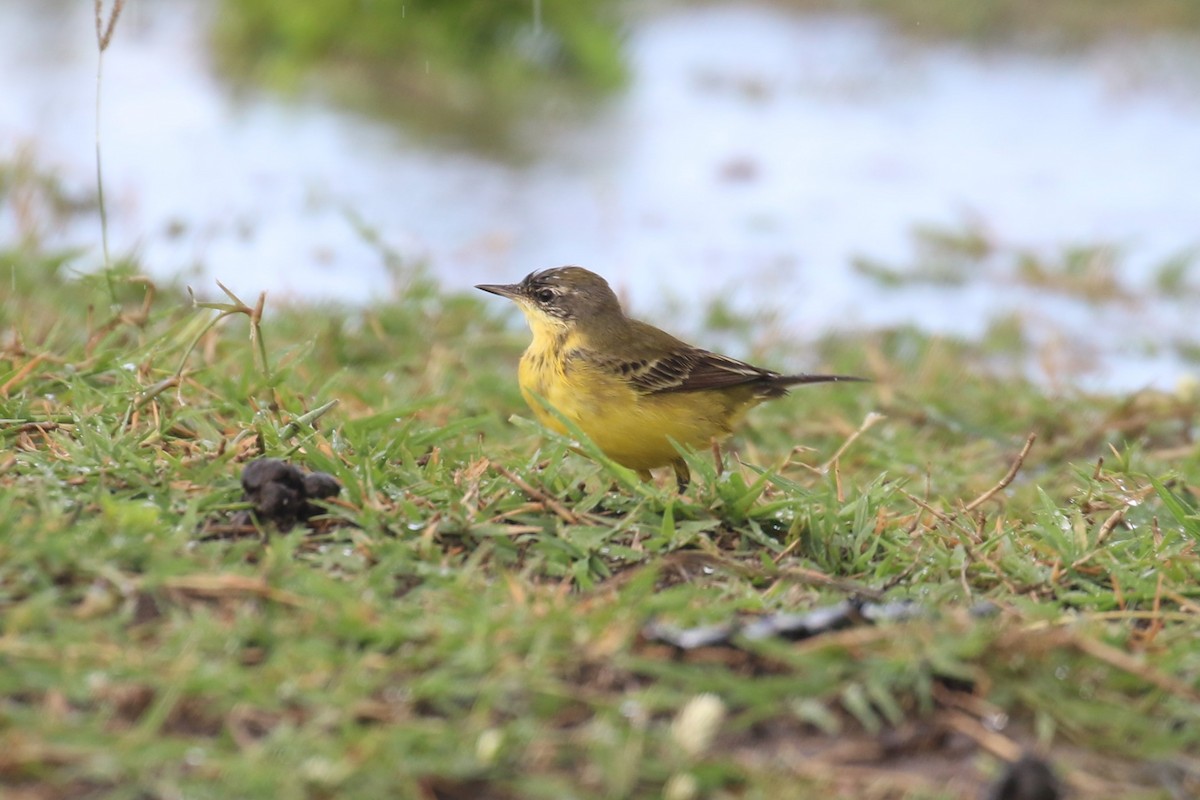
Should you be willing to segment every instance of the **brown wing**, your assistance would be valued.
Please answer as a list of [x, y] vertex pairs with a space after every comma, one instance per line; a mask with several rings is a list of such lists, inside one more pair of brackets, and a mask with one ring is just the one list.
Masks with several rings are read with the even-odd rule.
[[818, 382], [860, 379], [834, 375], [784, 375], [726, 356], [692, 346], [654, 327], [629, 319], [622, 328], [602, 332], [600, 339], [616, 339], [620, 345], [612, 350], [622, 353], [620, 357], [590, 349], [574, 349], [566, 354], [568, 361], [579, 359], [597, 369], [624, 378], [638, 391], [644, 394], [697, 391], [752, 385], [756, 393], [768, 398], [785, 394], [789, 385]]
[[729, 357], [695, 348], [677, 351], [647, 364], [641, 371], [630, 376], [631, 382], [641, 390], [647, 393], [690, 391], [723, 388], [750, 383], [768, 383], [773, 379], [779, 377], [779, 373], [763, 369]]
[[684, 346], [658, 358], [648, 357], [635, 360], [620, 360], [588, 350], [575, 350], [567, 357], [585, 361], [603, 370], [622, 376], [640, 392], [650, 394], [723, 388], [751, 383], [768, 384], [782, 376], [778, 373], [760, 368], [738, 360], [700, 349]]

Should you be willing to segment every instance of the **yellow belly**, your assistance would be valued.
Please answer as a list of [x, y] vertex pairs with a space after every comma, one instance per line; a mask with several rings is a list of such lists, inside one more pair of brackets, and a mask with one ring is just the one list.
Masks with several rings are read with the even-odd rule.
[[575, 365], [564, 372], [561, 360], [552, 357], [549, 352], [530, 349], [521, 360], [519, 380], [523, 395], [539, 421], [553, 430], [567, 434], [565, 427], [536, 400], [537, 395], [575, 424], [607, 455], [622, 465], [637, 470], [648, 470], [678, 461], [679, 455], [671, 441], [692, 449], [707, 447], [712, 440], [725, 438], [746, 410], [760, 401], [749, 388], [651, 394], [639, 394], [618, 377]]

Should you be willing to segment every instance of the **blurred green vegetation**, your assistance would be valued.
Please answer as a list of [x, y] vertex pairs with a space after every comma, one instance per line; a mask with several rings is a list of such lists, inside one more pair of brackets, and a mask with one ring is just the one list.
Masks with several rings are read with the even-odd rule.
[[384, 116], [394, 115], [415, 128], [481, 146], [510, 144], [511, 122], [551, 101], [561, 104], [577, 97], [593, 97], [621, 86], [626, 76], [621, 53], [620, 1], [612, 0], [582, 3], [550, 0], [374, 0], [365, 3], [338, 0], [222, 0], [214, 31], [220, 60], [228, 75], [288, 91], [315, 86], [353, 105]]

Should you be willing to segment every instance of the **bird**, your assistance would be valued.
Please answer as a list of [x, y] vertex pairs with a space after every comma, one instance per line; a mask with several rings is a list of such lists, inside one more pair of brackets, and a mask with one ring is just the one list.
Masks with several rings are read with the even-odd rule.
[[748, 410], [766, 400], [784, 396], [791, 385], [866, 380], [853, 376], [829, 374], [783, 374], [688, 344], [657, 327], [627, 316], [606, 279], [581, 266], [564, 266], [532, 272], [515, 284], [479, 284], [474, 288], [513, 300], [523, 313], [533, 336], [519, 363], [518, 382], [524, 398], [541, 424], [564, 435], [570, 433], [550, 407], [583, 431], [608, 457], [650, 481], [652, 468], [672, 466], [681, 494], [690, 482], [690, 470], [674, 443], [693, 450], [724, 440]]

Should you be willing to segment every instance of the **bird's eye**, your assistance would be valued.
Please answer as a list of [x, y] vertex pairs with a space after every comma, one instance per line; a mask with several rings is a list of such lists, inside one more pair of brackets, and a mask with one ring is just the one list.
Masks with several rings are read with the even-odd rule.
[[554, 299], [556, 295], [554, 291], [548, 288], [543, 288], [535, 292], [535, 296], [538, 301], [542, 303], [549, 303]]

